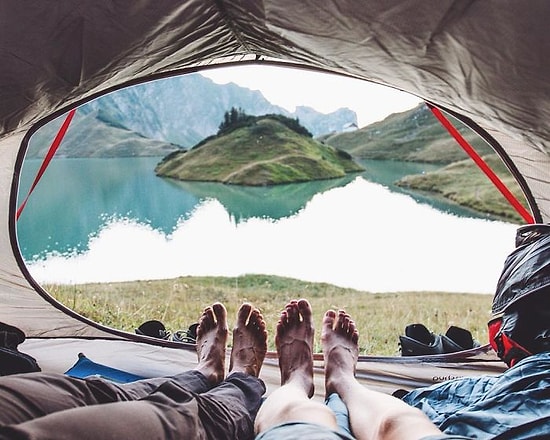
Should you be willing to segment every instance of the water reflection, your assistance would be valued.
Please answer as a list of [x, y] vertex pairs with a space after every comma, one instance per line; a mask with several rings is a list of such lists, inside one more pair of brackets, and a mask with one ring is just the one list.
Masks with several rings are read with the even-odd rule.
[[[183, 182], [156, 177], [153, 170], [160, 158], [126, 158], [100, 159], [89, 158], [85, 159], [58, 159], [52, 162], [28, 203], [17, 225], [20, 248], [25, 260], [40, 259], [52, 252], [84, 252], [88, 247], [88, 242], [106, 223], [115, 219], [128, 218], [133, 219], [165, 234], [170, 234], [181, 219], [186, 219], [200, 202], [209, 199], [218, 200], [226, 210], [228, 216], [238, 222], [255, 217], [277, 219], [295, 215], [317, 194], [346, 185], [354, 179], [356, 175], [349, 175], [343, 178], [269, 187], [246, 187], [199, 182]], [[361, 161], [366, 170], [362, 175], [368, 180], [381, 183], [395, 192], [404, 192], [400, 188], [393, 186], [393, 182], [404, 175], [425, 172], [438, 167], [433, 165], [387, 161]], [[467, 216], [480, 216], [456, 205], [444, 202], [438, 202], [416, 195], [412, 195], [417, 202], [432, 204], [442, 211]], [[28, 159], [23, 170], [20, 194], [26, 194], [42, 161]], [[379, 209], [369, 201], [361, 199], [358, 203], [369, 203], [373, 210]]]
[[236, 276], [248, 273], [260, 273], [293, 277], [309, 281], [323, 281], [342, 286], [372, 291], [429, 290], [486, 293], [492, 293], [505, 256], [512, 250], [516, 225], [473, 218], [461, 218], [418, 203], [407, 195], [393, 193], [386, 188], [357, 176], [350, 184], [315, 195], [294, 215], [277, 219], [249, 217], [237, 223], [221, 203], [213, 199], [203, 200], [188, 217], [182, 218], [173, 231], [168, 233], [136, 221], [112, 221], [90, 241], [87, 252], [70, 256], [54, 255], [31, 264], [29, 268], [34, 277], [41, 282], [80, 282], [170, 278], [182, 275], [215, 275]]
[[299, 212], [315, 194], [323, 193], [331, 189], [347, 185], [354, 179], [355, 175], [348, 175], [343, 178], [267, 187], [253, 187], [230, 185], [224, 185], [217, 183], [178, 181], [171, 179], [165, 179], [171, 184], [181, 189], [186, 193], [194, 196], [197, 200], [214, 199], [219, 201], [233, 219], [238, 222], [255, 217], [275, 220], [291, 216]]

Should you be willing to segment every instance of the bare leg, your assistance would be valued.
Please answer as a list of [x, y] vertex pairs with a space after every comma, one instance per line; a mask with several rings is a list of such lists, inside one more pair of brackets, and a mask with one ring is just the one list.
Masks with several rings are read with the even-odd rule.
[[245, 302], [239, 309], [237, 315], [237, 322], [233, 332], [233, 347], [231, 352], [230, 365], [230, 373], [239, 372], [258, 377], [267, 351], [267, 335], [266, 324], [263, 317], [258, 309]]
[[325, 313], [321, 338], [324, 353], [326, 394], [338, 393], [348, 407], [351, 429], [355, 437], [359, 440], [371, 440], [375, 439], [386, 440], [411, 440], [441, 433], [422, 412], [391, 396], [366, 388], [355, 379], [355, 369], [358, 357], [358, 341], [359, 335], [354, 322], [344, 311], [337, 312], [330, 310]]
[[255, 429], [257, 434], [279, 424], [289, 422], [305, 422], [316, 423], [337, 430], [335, 415], [322, 403], [309, 400], [314, 391], [313, 374], [313, 355], [312, 351], [314, 335], [311, 307], [307, 300], [291, 301], [284, 309], [278, 322], [275, 342], [279, 358], [279, 364], [281, 375], [281, 387], [274, 391], [266, 400], [260, 409], [256, 418]]

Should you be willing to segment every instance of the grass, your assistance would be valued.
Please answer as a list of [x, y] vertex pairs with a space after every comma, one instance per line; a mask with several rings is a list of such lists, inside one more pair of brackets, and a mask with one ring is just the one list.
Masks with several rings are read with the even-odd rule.
[[361, 167], [353, 161], [349, 155], [344, 156], [332, 147], [323, 145], [309, 137], [297, 133], [279, 122], [267, 117], [257, 121], [256, 125], [237, 129], [227, 134], [211, 138], [207, 142], [186, 152], [168, 156], [156, 167], [155, 172], [159, 175], [183, 180], [204, 181], [211, 181], [242, 185], [270, 185], [341, 177], [350, 172], [362, 171]]
[[[505, 198], [471, 160], [464, 160], [449, 165], [439, 170], [420, 175], [406, 176], [395, 184], [415, 190], [426, 191], [440, 195], [461, 205], [509, 221], [521, 223], [522, 218]], [[483, 158], [490, 167], [523, 205], [528, 206], [519, 186], [496, 154], [490, 154]]]
[[[486, 340], [486, 324], [490, 317], [491, 295], [428, 292], [372, 293], [343, 288], [324, 283], [311, 283], [283, 277], [256, 275], [247, 275], [235, 278], [225, 277], [182, 277], [168, 280], [72, 285], [50, 285], [44, 287], [57, 299], [80, 314], [107, 326], [131, 332], [146, 320], [157, 319], [161, 321], [173, 332], [187, 327], [196, 321], [204, 307], [216, 301], [226, 304], [231, 322], [239, 305], [244, 301], [251, 302], [261, 309], [268, 324], [270, 350], [274, 350], [274, 331], [280, 311], [290, 299], [307, 298], [313, 306], [315, 327], [320, 330], [323, 312], [330, 308], [336, 309], [343, 308], [351, 314], [359, 327], [361, 354], [398, 355], [398, 336], [403, 333], [405, 326], [412, 323], [422, 323], [436, 333], [444, 333], [451, 324], [470, 330], [475, 338], [484, 344]], [[316, 351], [320, 351], [318, 330], [316, 340]]]

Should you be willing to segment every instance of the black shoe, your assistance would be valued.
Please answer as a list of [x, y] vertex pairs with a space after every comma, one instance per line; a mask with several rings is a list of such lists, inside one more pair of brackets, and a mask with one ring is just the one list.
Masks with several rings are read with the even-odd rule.
[[445, 335], [442, 335], [442, 341], [445, 353], [450, 353], [467, 350], [480, 346], [479, 342], [475, 341], [472, 336], [471, 332], [465, 329], [454, 326], [450, 326]]
[[30, 355], [21, 352], [17, 349], [18, 345], [25, 341], [26, 337], [23, 331], [16, 327], [0, 322], [0, 376], [41, 371], [37, 361]]
[[416, 356], [440, 354], [444, 353], [443, 343], [441, 335], [437, 335], [431, 332], [422, 324], [410, 324], [405, 329], [405, 335], [399, 336], [401, 351], [401, 356]]
[[171, 335], [169, 331], [167, 331], [163, 323], [159, 321], [155, 320], [151, 320], [141, 324], [139, 328], [135, 329], [135, 334], [141, 335], [148, 336], [161, 339], [169, 340]]
[[174, 333], [173, 338], [172, 336], [173, 341], [186, 343], [195, 344], [196, 343], [198, 323], [195, 323], [190, 326], [188, 330], [184, 331], [185, 330], [180, 330]]

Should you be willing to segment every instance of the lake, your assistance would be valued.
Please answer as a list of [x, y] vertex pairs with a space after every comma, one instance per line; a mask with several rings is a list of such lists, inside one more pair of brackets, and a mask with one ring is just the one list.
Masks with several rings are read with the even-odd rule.
[[[247, 273], [262, 273], [323, 282], [370, 291], [435, 290], [457, 292], [492, 293], [505, 257], [513, 248], [516, 225], [489, 219], [449, 203], [437, 202], [404, 192], [391, 184], [402, 175], [429, 171], [438, 167], [432, 165], [383, 161], [363, 161], [366, 172], [338, 179], [270, 187], [243, 187], [201, 182], [181, 182], [157, 177], [152, 170], [160, 158], [58, 159], [53, 161], [32, 195], [17, 225], [20, 249], [32, 275], [39, 282], [79, 283], [171, 278], [182, 275], [212, 275], [235, 276]], [[25, 195], [41, 162], [36, 160], [27, 160], [22, 173], [20, 194]]]

